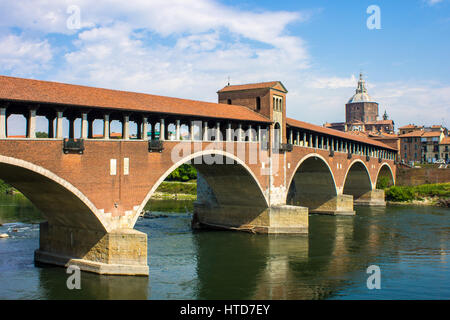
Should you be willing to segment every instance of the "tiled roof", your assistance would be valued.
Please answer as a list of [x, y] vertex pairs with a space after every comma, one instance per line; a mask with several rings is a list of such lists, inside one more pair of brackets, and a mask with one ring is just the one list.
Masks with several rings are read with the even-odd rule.
[[375, 140], [365, 137], [356, 136], [336, 130], [332, 129], [326, 128], [290, 118], [286, 118], [287, 125], [294, 127], [303, 128], [312, 131], [345, 139], [356, 141], [363, 143], [372, 145], [396, 151], [397, 150], [385, 144]]
[[60, 105], [102, 108], [123, 110], [141, 112], [175, 114], [193, 116], [228, 119], [243, 120], [259, 122], [270, 122], [267, 118], [243, 106], [214, 103], [205, 102], [161, 96], [156, 95], [99, 88], [37, 80], [19, 78], [4, 76], [0, 76], [0, 99], [27, 102], [59, 104]]
[[230, 85], [226, 86], [217, 92], [227, 92], [232, 91], [249, 90], [254, 89], [271, 88], [277, 85], [278, 83], [287, 93], [287, 91], [281, 83], [280, 81], [273, 81], [269, 82], [265, 82], [249, 84], [237, 85]]
[[440, 131], [427, 131], [429, 132], [424, 132], [422, 136], [423, 137], [438, 137], [442, 134], [441, 133]]
[[370, 135], [371, 138], [376, 139], [397, 139], [400, 137], [396, 134], [392, 134], [384, 133], [380, 133], [382, 134]]
[[364, 124], [375, 125], [373, 124], [378, 125], [389, 124], [393, 124], [393, 120], [376, 120], [378, 121], [373, 121], [367, 122]]
[[411, 124], [407, 125], [406, 125], [399, 128], [400, 129], [410, 129], [415, 128], [418, 126]]
[[424, 133], [425, 132], [421, 130], [418, 130], [414, 131], [404, 134], [399, 135], [399, 138], [414, 137], [421, 137]]

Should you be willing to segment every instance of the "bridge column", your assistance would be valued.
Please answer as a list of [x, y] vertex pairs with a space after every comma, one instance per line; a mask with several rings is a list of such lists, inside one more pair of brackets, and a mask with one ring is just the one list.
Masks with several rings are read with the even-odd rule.
[[63, 137], [63, 111], [59, 111], [59, 109], [56, 113], [56, 138], [58, 139], [62, 139]]
[[205, 121], [203, 123], [203, 141], [208, 141], [208, 123], [209, 122]]
[[221, 122], [216, 122], [216, 136], [215, 140], [217, 141], [221, 141], [222, 140], [221, 138], [220, 123]]
[[110, 139], [110, 118], [109, 114], [104, 114], [104, 120], [103, 135], [103, 139]]
[[93, 123], [95, 120], [95, 119], [91, 117], [92, 118], [88, 118], [88, 138], [90, 139], [94, 138], [93, 127]]
[[163, 119], [160, 119], [160, 133], [159, 140], [164, 141], [165, 139], [165, 119], [161, 118]]
[[180, 129], [181, 124], [180, 126], [180, 120], [176, 120], [176, 131], [175, 140], [180, 140], [181, 136]]
[[49, 115], [46, 115], [46, 119], [48, 120], [48, 138], [54, 138], [54, 126], [53, 122], [55, 118], [55, 115], [53, 114]]
[[74, 126], [75, 116], [72, 115], [68, 117], [67, 118], [69, 122], [69, 138], [74, 138]]
[[122, 133], [122, 139], [129, 140], [129, 116], [130, 115], [126, 114], [123, 116]]
[[194, 137], [195, 130], [194, 132], [195, 126], [195, 121], [191, 120], [190, 123], [190, 140], [193, 141], [195, 140], [195, 135]]
[[238, 141], [241, 142], [242, 140], [242, 126], [241, 122], [238, 126]]
[[140, 139], [144, 140], [148, 140], [148, 118], [145, 116], [143, 116], [142, 119], [142, 129]]
[[306, 132], [303, 132], [303, 146], [306, 147]]
[[232, 141], [232, 124], [230, 123], [228, 123], [226, 131], [226, 141], [230, 141], [228, 142]]
[[29, 109], [28, 119], [27, 124], [27, 138], [36, 138], [36, 132], [35, 134], [36, 126], [36, 109]]
[[82, 139], [86, 139], [87, 138], [88, 130], [88, 126], [87, 113], [82, 113], [81, 116], [81, 137]]
[[2, 107], [0, 109], [0, 139], [4, 139], [7, 137], [6, 126], [6, 108]]

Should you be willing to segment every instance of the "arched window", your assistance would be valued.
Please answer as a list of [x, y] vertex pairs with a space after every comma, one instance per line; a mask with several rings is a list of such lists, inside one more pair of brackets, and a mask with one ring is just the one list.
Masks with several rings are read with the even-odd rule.
[[275, 146], [279, 146], [281, 143], [282, 132], [281, 131], [281, 127], [280, 123], [276, 122], [274, 128], [274, 142]]
[[260, 97], [257, 97], [256, 100], [256, 110], [259, 111], [260, 111], [261, 107], [261, 101]]

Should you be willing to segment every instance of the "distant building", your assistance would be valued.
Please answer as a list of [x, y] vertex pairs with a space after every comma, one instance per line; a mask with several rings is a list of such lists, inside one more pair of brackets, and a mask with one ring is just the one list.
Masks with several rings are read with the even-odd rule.
[[423, 162], [432, 163], [440, 159], [440, 155], [439, 144], [445, 137], [443, 128], [439, 131], [427, 131], [422, 134], [421, 139], [422, 146]]
[[423, 126], [418, 126], [413, 124], [409, 124], [399, 128], [399, 134], [401, 135], [416, 131], [421, 130], [425, 129], [424, 128]]
[[445, 153], [448, 132], [447, 128], [438, 125], [434, 125], [430, 127], [418, 126], [411, 124], [399, 128], [400, 150], [399, 152], [401, 161], [408, 163], [418, 162], [427, 163], [433, 163], [438, 160], [443, 159], [447, 161], [448, 157], [448, 151], [447, 154], [447, 158], [445, 158], [446, 151]]
[[405, 163], [411, 163], [422, 162], [423, 158], [422, 157], [422, 151], [421, 136], [425, 133], [421, 130], [417, 130], [413, 131], [409, 131], [404, 134], [399, 134], [400, 146], [399, 153], [401, 161]]
[[450, 163], [450, 137], [445, 137], [444, 140], [443, 138], [439, 144], [439, 148], [441, 157], [441, 159], [445, 160], [446, 163]]
[[346, 105], [345, 112], [346, 110], [345, 122], [331, 123], [325, 123], [325, 127], [346, 132], [357, 131], [376, 133], [383, 133], [394, 134], [394, 121], [388, 119], [388, 115], [385, 110], [382, 120], [378, 120], [379, 112], [379, 104], [368, 94], [362, 74], [360, 76], [355, 94], [350, 98]]

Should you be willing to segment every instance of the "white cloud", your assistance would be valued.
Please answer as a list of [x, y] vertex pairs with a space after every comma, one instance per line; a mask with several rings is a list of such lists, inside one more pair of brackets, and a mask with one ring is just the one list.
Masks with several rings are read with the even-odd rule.
[[[389, 83], [378, 84], [374, 94], [379, 97], [378, 101], [380, 104], [381, 114], [386, 108], [391, 118], [395, 120], [400, 119], [396, 123], [397, 127], [405, 124], [412, 123], [429, 125], [436, 124], [441, 124], [443, 119], [448, 121], [450, 114], [450, 86], [439, 84], [411, 84], [399, 82]], [[450, 126], [450, 122], [445, 125]]]
[[[255, 12], [224, 5], [212, 0], [158, 0], [114, 1], [98, 0], [94, 2], [85, 0], [56, 1], [42, 0], [0, 1], [0, 27], [19, 27], [27, 37], [10, 35], [0, 38], [0, 71], [23, 75], [27, 73], [39, 73], [52, 62], [52, 48], [47, 40], [35, 40], [53, 33], [72, 35], [73, 47], [60, 43], [58, 48], [65, 47], [64, 56], [58, 56], [58, 67], [48, 71], [46, 78], [51, 80], [211, 101], [217, 101], [216, 91], [225, 85], [229, 75], [232, 83], [243, 83], [276, 80], [281, 80], [288, 89], [288, 116], [319, 124], [326, 122], [343, 121], [345, 116], [345, 104], [353, 94], [357, 81], [354, 75], [341, 77], [315, 72], [307, 45], [300, 37], [289, 34], [288, 27], [291, 23], [305, 21], [311, 15], [300, 12], [272, 11]], [[443, 85], [439, 87], [421, 84], [368, 82], [369, 93], [380, 102], [380, 113], [384, 112], [385, 105], [392, 119], [404, 119], [408, 122], [435, 122], [442, 117], [448, 117], [450, 101], [449, 88]], [[67, 30], [66, 22], [69, 15], [66, 10], [69, 5], [80, 6], [82, 30]], [[424, 107], [434, 112], [424, 112]]]
[[48, 64], [52, 58], [52, 53], [51, 48], [47, 40], [34, 40], [26, 39], [22, 36], [8, 35], [0, 38], [0, 65], [2, 70], [18, 75], [23, 76], [39, 73], [48, 68]]

